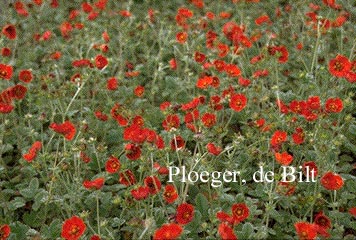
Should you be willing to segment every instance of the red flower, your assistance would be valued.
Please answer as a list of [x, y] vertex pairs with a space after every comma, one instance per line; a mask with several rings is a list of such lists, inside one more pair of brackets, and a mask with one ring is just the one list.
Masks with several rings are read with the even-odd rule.
[[206, 147], [209, 153], [216, 156], [220, 154], [222, 151], [222, 149], [221, 148], [216, 146], [212, 143], [208, 143]]
[[117, 158], [113, 156], [111, 156], [107, 161], [105, 165], [105, 168], [108, 173], [115, 173], [120, 169], [121, 165], [121, 164], [118, 158]]
[[306, 103], [307, 103], [307, 107], [311, 110], [320, 110], [321, 107], [320, 100], [319, 96], [313, 96], [309, 97]]
[[176, 39], [178, 43], [183, 44], [185, 43], [188, 37], [188, 36], [187, 32], [180, 32], [176, 34]]
[[178, 197], [178, 194], [176, 189], [173, 184], [169, 184], [165, 186], [165, 190], [163, 194], [163, 196], [166, 202], [170, 204], [174, 202]]
[[11, 49], [7, 47], [5, 47], [1, 49], [1, 54], [3, 57], [7, 57], [11, 55]]
[[4, 225], [0, 225], [0, 240], [5, 240], [9, 237], [11, 230], [9, 225], [5, 224]]
[[298, 145], [302, 144], [304, 142], [304, 138], [305, 136], [304, 132], [302, 128], [296, 128], [295, 132], [292, 135], [293, 142]]
[[270, 141], [270, 143], [272, 146], [276, 146], [280, 145], [287, 140], [287, 133], [283, 131], [277, 130], [273, 135]]
[[182, 227], [180, 225], [173, 223], [169, 223], [171, 224], [165, 224], [155, 231], [153, 238], [153, 240], [174, 240], [178, 238], [181, 234], [183, 231]]
[[101, 240], [100, 236], [96, 235], [94, 235], [89, 239], [92, 240]]
[[325, 104], [325, 108], [326, 112], [331, 113], [338, 113], [342, 111], [343, 107], [343, 103], [341, 99], [339, 98], [328, 98]]
[[218, 228], [218, 232], [222, 240], [237, 240], [237, 238], [233, 230], [228, 224], [224, 223], [220, 223]]
[[107, 80], [107, 89], [110, 90], [116, 90], [118, 87], [118, 82], [116, 78], [114, 77], [110, 78]]
[[107, 58], [101, 55], [97, 55], [95, 59], [95, 63], [96, 67], [100, 70], [107, 66], [108, 65], [108, 61]]
[[313, 170], [314, 175], [314, 179], [318, 174], [318, 169], [316, 163], [312, 161], [308, 161], [308, 162], [303, 163], [302, 168], [302, 172], [303, 170], [304, 175], [307, 175], [307, 169], [306, 167], [310, 168], [309, 169], [310, 176], [309, 174], [309, 176], [310, 178]]
[[42, 146], [42, 143], [39, 141], [34, 142], [33, 144], [27, 153], [23, 155], [23, 158], [28, 162], [32, 162], [33, 160], [36, 156], [38, 151], [41, 150]]
[[0, 78], [7, 80], [10, 80], [12, 76], [13, 71], [13, 67], [9, 65], [1, 64], [0, 65]]
[[180, 121], [178, 115], [174, 114], [172, 115], [168, 115], [165, 119], [162, 124], [163, 128], [167, 131], [169, 131], [173, 128], [177, 129], [178, 127], [179, 129]]
[[195, 52], [194, 57], [195, 61], [199, 63], [203, 63], [205, 61], [206, 57], [203, 53], [197, 52]]
[[329, 65], [329, 71], [333, 76], [338, 77], [345, 77], [350, 70], [351, 68], [351, 63], [348, 58], [342, 55], [337, 55], [335, 58], [330, 60]]
[[24, 86], [20, 85], [16, 85], [10, 88], [11, 96], [15, 99], [20, 100], [24, 98], [26, 94], [27, 90], [28, 89]]
[[0, 102], [0, 113], [10, 113], [14, 108], [15, 107], [9, 104]]
[[227, 74], [231, 77], [239, 77], [237, 76], [241, 75], [241, 71], [236, 65], [232, 64], [226, 64], [224, 69]]
[[330, 190], [338, 190], [343, 187], [344, 182], [341, 176], [337, 174], [335, 174], [331, 172], [327, 172], [322, 176], [320, 180], [321, 184], [325, 189]]
[[84, 163], [88, 163], [92, 160], [90, 158], [85, 152], [81, 151], [80, 154], [80, 158]]
[[137, 200], [141, 200], [146, 199], [149, 195], [150, 191], [149, 187], [143, 186], [141, 186], [135, 189], [131, 190], [131, 194], [133, 198]]
[[201, 116], [201, 121], [203, 122], [204, 126], [208, 127], [209, 128], [215, 125], [216, 123], [216, 115], [211, 113], [206, 113]]
[[318, 225], [317, 226], [317, 233], [326, 238], [329, 238], [330, 236], [331, 235], [327, 232], [331, 227], [331, 222], [329, 218], [325, 215], [324, 214], [323, 212], [319, 212], [315, 217], [314, 220], [314, 224]]
[[289, 154], [286, 152], [280, 153], [276, 152], [275, 155], [276, 161], [282, 165], [286, 166], [290, 164], [293, 160], [293, 156]]
[[196, 84], [196, 87], [201, 89], [205, 89], [209, 86], [212, 85], [213, 81], [213, 77], [211, 76], [205, 76], [200, 78], [199, 78]]
[[134, 175], [131, 170], [125, 170], [125, 171], [120, 173], [119, 176], [119, 183], [124, 185], [126, 186], [130, 186], [135, 184], [136, 182], [135, 176]]
[[309, 223], [305, 222], [298, 222], [294, 225], [298, 236], [300, 240], [309, 240], [316, 239], [317, 235], [317, 226], [314, 224]]
[[175, 59], [176, 58], [173, 58], [169, 61], [170, 67], [172, 70], [176, 70], [177, 68], [177, 63]]
[[83, 186], [87, 189], [97, 189], [95, 190], [101, 189], [104, 184], [105, 180], [103, 177], [102, 177], [95, 179], [91, 181], [87, 180], [84, 180], [83, 182]]
[[185, 225], [186, 224], [192, 221], [194, 217], [194, 206], [190, 204], [186, 203], [183, 203], [179, 205], [176, 210], [176, 219], [177, 223]]
[[289, 108], [292, 112], [300, 114], [306, 109], [307, 105], [305, 101], [300, 101], [294, 100], [290, 102], [289, 107]]
[[243, 110], [246, 106], [247, 100], [246, 96], [242, 94], [233, 94], [231, 97], [229, 104], [230, 108], [237, 112], [239, 112]]
[[175, 151], [175, 150], [183, 148], [185, 146], [185, 142], [183, 138], [180, 136], [175, 136], [170, 142], [171, 149]]
[[33, 77], [31, 70], [21, 70], [19, 74], [19, 80], [23, 82], [28, 83], [32, 81]]
[[72, 66], [75, 67], [92, 67], [92, 62], [91, 64], [90, 60], [86, 59], [78, 59], [80, 60], [75, 60], [72, 62]]
[[246, 219], [249, 215], [249, 209], [245, 203], [240, 203], [232, 205], [232, 216], [236, 224], [236, 222], [240, 222]]
[[112, 108], [110, 112], [112, 117], [114, 118], [112, 119], [115, 119], [120, 126], [126, 126], [128, 124], [128, 120], [122, 115], [122, 111], [123, 112], [121, 108], [121, 105], [117, 103], [115, 103], [115, 104]]
[[71, 140], [74, 138], [76, 132], [76, 128], [75, 128], [74, 124], [69, 121], [65, 121], [65, 122], [61, 124], [53, 123], [50, 124], [50, 128], [56, 132], [60, 134], [64, 135], [65, 138], [70, 141]]
[[255, 19], [255, 24], [259, 26], [263, 24], [264, 23], [268, 23], [270, 26], [272, 23], [268, 15], [263, 15]]
[[153, 195], [160, 191], [161, 187], [161, 183], [159, 179], [155, 176], [149, 176], [145, 178], [144, 181], [145, 186], [149, 188], [149, 192], [152, 196]]
[[61, 236], [67, 240], [76, 240], [80, 238], [82, 236], [86, 229], [86, 226], [82, 219], [76, 216], [73, 216], [65, 221], [62, 226], [62, 229]]
[[3, 26], [2, 32], [8, 39], [13, 40], [16, 38], [16, 29], [14, 25], [10, 24]]
[[102, 112], [100, 111], [95, 111], [94, 116], [95, 114], [95, 117], [102, 121], [107, 121], [108, 120], [108, 116]]
[[349, 213], [355, 217], [356, 217], [356, 207], [351, 208], [349, 209]]
[[144, 93], [145, 88], [144, 87], [139, 85], [140, 86], [137, 86], [134, 90], [134, 94], [138, 97], [142, 97], [142, 96]]
[[63, 22], [60, 26], [61, 36], [62, 34], [63, 38], [69, 38], [70, 34], [70, 33], [73, 29], [72, 25], [68, 22]]
[[141, 155], [141, 148], [138, 146], [134, 144], [130, 143], [126, 144], [125, 147], [126, 157], [131, 160], [137, 160]]

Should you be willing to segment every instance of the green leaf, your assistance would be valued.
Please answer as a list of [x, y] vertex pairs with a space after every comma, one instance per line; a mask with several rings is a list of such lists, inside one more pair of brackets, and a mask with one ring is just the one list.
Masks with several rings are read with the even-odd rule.
[[25, 206], [25, 202], [24, 198], [21, 197], [17, 197], [9, 203], [9, 210], [11, 211], [15, 211], [15, 210], [24, 206]]
[[56, 239], [60, 236], [61, 230], [61, 221], [58, 219], [54, 219], [50, 225], [50, 226], [45, 225], [42, 230], [41, 233], [42, 233], [41, 235], [46, 239]]
[[252, 239], [252, 237], [254, 233], [254, 229], [252, 224], [250, 223], [245, 223], [242, 228], [242, 231], [240, 233], [238, 238], [241, 239]]
[[26, 212], [23, 216], [23, 220], [25, 224], [29, 225], [31, 227], [35, 227], [33, 228], [39, 227], [45, 222], [46, 218], [46, 214], [44, 208], [43, 208], [39, 211], [31, 211], [30, 213]]
[[202, 220], [204, 221], [208, 219], [209, 217], [209, 212], [208, 214], [209, 207], [209, 203], [205, 196], [202, 194], [200, 193], [196, 196], [195, 201], [197, 210], [202, 214]]
[[29, 227], [24, 224], [20, 222], [17, 222], [13, 224], [10, 224], [11, 232], [10, 236], [8, 240], [26, 239], [26, 234], [29, 228]]

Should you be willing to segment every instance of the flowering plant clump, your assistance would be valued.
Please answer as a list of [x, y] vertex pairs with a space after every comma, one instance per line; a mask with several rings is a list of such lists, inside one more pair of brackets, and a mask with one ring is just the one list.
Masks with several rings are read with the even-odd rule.
[[272, 239], [354, 239], [356, 235], [356, 84], [356, 6], [354, 1], [341, 0], [299, 1], [269, 0], [193, 0], [149, 1], [79, 0], [71, 1], [49, 0], [3, 1], [0, 13], [0, 240], [31, 239]]

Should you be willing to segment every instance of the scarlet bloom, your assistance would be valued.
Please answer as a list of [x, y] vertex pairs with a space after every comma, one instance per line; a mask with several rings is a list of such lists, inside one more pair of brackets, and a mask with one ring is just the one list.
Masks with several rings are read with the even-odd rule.
[[206, 58], [205, 54], [204, 54], [200, 52], [195, 52], [194, 57], [195, 61], [199, 63], [203, 63], [204, 62]]
[[218, 232], [222, 240], [237, 240], [237, 238], [233, 230], [229, 225], [225, 223], [221, 223], [218, 228]]
[[201, 121], [203, 122], [204, 126], [208, 127], [209, 128], [215, 125], [216, 123], [216, 115], [211, 113], [206, 113], [201, 116]]
[[268, 15], [263, 15], [255, 19], [255, 24], [259, 26], [263, 24], [264, 23], [268, 23], [269, 25], [272, 24], [272, 23]]
[[325, 189], [330, 190], [338, 190], [343, 187], [344, 182], [341, 176], [337, 174], [335, 174], [331, 172], [328, 172], [324, 174], [320, 180], [321, 184]]
[[178, 194], [176, 189], [173, 184], [169, 184], [165, 186], [165, 190], [163, 194], [163, 196], [166, 202], [170, 204], [174, 202], [178, 197]]
[[61, 235], [64, 239], [69, 240], [76, 240], [80, 238], [82, 236], [86, 229], [86, 226], [83, 220], [80, 218], [76, 216], [73, 216], [65, 221], [62, 226], [62, 230]]
[[91, 181], [89, 180], [84, 180], [83, 182], [83, 186], [87, 189], [97, 189], [95, 190], [101, 189], [104, 184], [105, 180], [103, 177], [102, 177], [95, 179]]
[[196, 86], [197, 88], [204, 89], [211, 85], [212, 85], [213, 81], [213, 77], [211, 76], [205, 76], [200, 78], [199, 78], [196, 84]]
[[298, 127], [299, 128], [296, 128], [294, 133], [292, 135], [293, 142], [298, 145], [303, 143], [304, 141], [305, 134], [304, 133], [303, 129]]
[[161, 187], [161, 183], [159, 179], [155, 176], [149, 176], [145, 178], [144, 181], [145, 186], [148, 187], [149, 191], [150, 194], [153, 195], [160, 191]]
[[333, 76], [338, 77], [345, 77], [350, 70], [351, 68], [351, 63], [348, 58], [342, 55], [337, 55], [335, 58], [330, 60], [329, 63], [329, 71]]
[[180, 121], [178, 115], [174, 114], [172, 115], [168, 115], [165, 119], [162, 124], [163, 128], [167, 131], [169, 131], [173, 128], [178, 129], [180, 125]]
[[225, 69], [224, 69], [227, 74], [231, 77], [239, 77], [237, 76], [241, 75], [241, 70], [234, 64], [226, 64], [225, 67]]
[[229, 104], [230, 108], [237, 112], [239, 112], [243, 110], [246, 106], [247, 100], [246, 96], [243, 94], [234, 94], [233, 96], [232, 94]]
[[232, 207], [232, 216], [235, 222], [240, 222], [246, 219], [249, 215], [249, 209], [245, 203], [240, 203], [236, 204], [233, 204]]
[[3, 26], [2, 32], [8, 39], [12, 40], [16, 39], [16, 29], [14, 25], [10, 24]]
[[183, 232], [183, 228], [178, 224], [172, 223], [168, 224], [165, 224], [155, 231], [153, 238], [153, 240], [174, 240], [178, 238], [181, 234]]
[[290, 164], [293, 160], [293, 156], [289, 154], [286, 152], [280, 153], [276, 152], [275, 155], [276, 161], [282, 165], [286, 166]]
[[338, 113], [342, 111], [343, 107], [343, 103], [341, 99], [339, 98], [330, 98], [326, 100], [325, 107], [326, 112], [331, 113]]
[[76, 129], [73, 123], [69, 121], [65, 121], [65, 122], [61, 124], [53, 123], [50, 124], [50, 128], [56, 132], [60, 134], [64, 135], [65, 138], [70, 141], [71, 140], [74, 138], [76, 131]]
[[32, 162], [33, 160], [36, 156], [38, 151], [41, 150], [42, 146], [42, 143], [39, 141], [34, 142], [33, 144], [27, 153], [23, 155], [23, 158], [28, 162]]
[[23, 82], [28, 83], [32, 81], [33, 77], [31, 70], [21, 70], [19, 74], [19, 80]]
[[172, 70], [176, 70], [177, 68], [177, 63], [175, 59], [176, 58], [172, 58], [169, 62], [170, 67]]
[[23, 99], [25, 97], [27, 90], [28, 89], [24, 86], [18, 84], [10, 88], [10, 90], [12, 98], [19, 100]]
[[309, 240], [316, 239], [317, 235], [317, 226], [314, 224], [309, 223], [305, 222], [298, 222], [294, 225], [298, 236], [300, 240]]
[[1, 49], [1, 54], [3, 57], [7, 57], [11, 55], [11, 49], [7, 47], [5, 47]]
[[[304, 174], [305, 175], [309, 174], [307, 173], [314, 174], [314, 178], [315, 177], [318, 175], [318, 169], [316, 163], [312, 161], [309, 161], [302, 164], [302, 170]], [[307, 172], [307, 171], [307, 166], [309, 170], [309, 172]], [[309, 177], [311, 177], [310, 175]]]
[[270, 141], [270, 143], [272, 146], [276, 146], [280, 145], [287, 140], [287, 133], [283, 131], [277, 130], [273, 135]]
[[137, 200], [141, 200], [146, 199], [149, 195], [150, 191], [149, 193], [149, 188], [145, 186], [141, 186], [135, 189], [131, 190], [131, 194], [133, 198]]
[[121, 165], [121, 164], [118, 158], [117, 158], [113, 156], [111, 156], [107, 161], [105, 165], [105, 168], [108, 173], [115, 173], [120, 169]]
[[130, 143], [126, 144], [125, 147], [126, 157], [131, 160], [137, 160], [141, 155], [141, 148], [137, 145]]
[[356, 217], [356, 207], [351, 208], [349, 209], [349, 213], [355, 217]]
[[0, 102], [0, 113], [10, 113], [14, 108], [15, 107], [9, 104]]
[[101, 240], [100, 236], [96, 235], [94, 235], [89, 239], [92, 240]]
[[222, 149], [220, 147], [216, 146], [212, 143], [208, 143], [206, 147], [209, 153], [216, 156], [220, 154], [222, 151]]
[[108, 90], [112, 90], [112, 91], [117, 89], [118, 87], [118, 80], [114, 77], [110, 78], [107, 80], [107, 88]]
[[127, 118], [122, 115], [122, 106], [120, 104], [116, 103], [115, 104], [112, 108], [110, 112], [110, 113], [114, 120], [115, 119], [120, 126], [125, 126], [129, 123], [128, 122]]
[[108, 116], [104, 113], [100, 111], [95, 111], [94, 115], [95, 115], [96, 118], [102, 121], [106, 121], [108, 120]]
[[326, 238], [330, 237], [330, 234], [326, 231], [331, 228], [331, 222], [329, 218], [325, 215], [324, 214], [323, 212], [319, 212], [315, 217], [314, 220], [314, 224], [316, 224], [317, 228], [317, 233]]
[[194, 206], [190, 204], [186, 203], [183, 203], [179, 205], [176, 210], [176, 219], [177, 223], [184, 225], [187, 224], [193, 220], [194, 216]]
[[173, 138], [170, 142], [171, 149], [174, 150], [180, 149], [184, 147], [185, 146], [185, 142], [183, 138], [181, 136], [177, 136]]
[[186, 32], [180, 32], [176, 34], [176, 39], [178, 43], [183, 44], [185, 43], [188, 37], [188, 33]]
[[134, 175], [132, 171], [130, 170], [125, 170], [125, 171], [120, 173], [119, 176], [119, 183], [124, 185], [126, 186], [130, 186], [135, 184], [136, 182], [136, 180]]
[[100, 70], [107, 66], [108, 65], [108, 61], [107, 58], [101, 55], [97, 55], [95, 59], [95, 63], [96, 67]]
[[4, 225], [0, 225], [0, 240], [5, 240], [9, 237], [11, 230], [9, 225], [5, 224]]
[[145, 91], [144, 87], [139, 85], [140, 86], [137, 86], [134, 90], [134, 94], [138, 97], [142, 97], [143, 93], [144, 95], [144, 89]]
[[13, 67], [9, 65], [1, 64], [0, 62], [0, 78], [7, 80], [10, 80], [12, 76], [13, 72]]
[[78, 59], [80, 60], [75, 60], [72, 62], [72, 66], [75, 67], [92, 67], [92, 64], [89, 59]]

